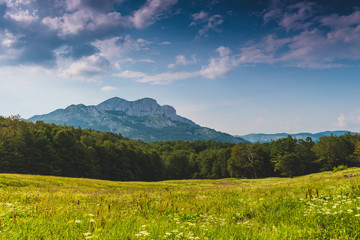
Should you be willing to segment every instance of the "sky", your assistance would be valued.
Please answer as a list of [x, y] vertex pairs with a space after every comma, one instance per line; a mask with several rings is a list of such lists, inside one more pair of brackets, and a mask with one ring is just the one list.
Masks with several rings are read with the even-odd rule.
[[317, 132], [329, 130], [346, 130], [359, 132], [360, 126], [360, 1], [338, 0], [297, 1], [293, 0], [141, 0], [0, 0], [0, 116], [9, 116], [18, 114], [25, 119], [37, 114], [43, 114], [74, 104], [96, 105], [105, 100], [115, 96], [131, 101], [147, 97], [155, 98], [160, 105], [172, 105], [179, 115], [190, 119], [200, 125], [235, 135], [254, 133], [280, 133]]

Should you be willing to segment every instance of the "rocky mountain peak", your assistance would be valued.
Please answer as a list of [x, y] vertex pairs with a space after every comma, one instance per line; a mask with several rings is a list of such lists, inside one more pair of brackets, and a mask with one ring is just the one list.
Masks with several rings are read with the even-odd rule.
[[114, 97], [103, 102], [96, 106], [95, 106], [98, 110], [103, 111], [120, 111], [130, 116], [141, 116], [156, 115], [160, 115], [175, 121], [178, 121], [193, 125], [197, 125], [189, 120], [185, 118], [181, 117], [176, 114], [176, 110], [171, 106], [167, 105], [162, 106], [157, 103], [157, 101], [151, 98], [145, 98], [134, 101], [129, 101], [116, 97]]
[[202, 127], [187, 119], [176, 114], [176, 110], [171, 106], [167, 105], [161, 106], [153, 99], [149, 98], [145, 98], [134, 101], [128, 101], [117, 97], [113, 97], [95, 106], [87, 106], [82, 104], [72, 105], [64, 109], [59, 109], [47, 114], [34, 116], [28, 120], [34, 122], [41, 120], [45, 122], [77, 127], [94, 129], [100, 131], [119, 133], [128, 138], [140, 139], [144, 141], [184, 140], [192, 141], [199, 140], [209, 140], [229, 142], [244, 142], [243, 139], [237, 138], [225, 133], [218, 132], [212, 129]]

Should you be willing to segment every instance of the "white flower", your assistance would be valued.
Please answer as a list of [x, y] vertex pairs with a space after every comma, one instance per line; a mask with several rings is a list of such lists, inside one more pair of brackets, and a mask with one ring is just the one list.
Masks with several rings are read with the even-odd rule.
[[81, 223], [81, 220], [75, 220], [75, 223]]
[[146, 231], [140, 231], [140, 234], [144, 235], [142, 236], [147, 236], [151, 234]]

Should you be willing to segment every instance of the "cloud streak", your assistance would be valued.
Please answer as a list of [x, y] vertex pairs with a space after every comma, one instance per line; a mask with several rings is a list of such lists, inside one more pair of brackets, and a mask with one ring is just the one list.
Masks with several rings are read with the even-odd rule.
[[199, 25], [202, 26], [198, 32], [197, 38], [204, 36], [207, 37], [209, 31], [221, 32], [222, 31], [219, 27], [224, 21], [222, 15], [218, 14], [216, 14], [211, 16], [210, 17], [208, 13], [204, 11], [200, 11], [200, 12], [192, 14], [192, 21], [189, 26], [191, 27]]
[[156, 21], [161, 18], [163, 13], [169, 9], [172, 6], [177, 3], [178, 0], [147, 0], [147, 2], [141, 8], [134, 12], [134, 13], [130, 18], [131, 23], [135, 26], [135, 28], [141, 29], [146, 27], [152, 24]]
[[[155, 84], [156, 85], [165, 85], [173, 83], [174, 81], [192, 78], [197, 77], [201, 77], [209, 79], [213, 79], [221, 77], [225, 75], [235, 67], [238, 65], [237, 60], [233, 57], [230, 49], [221, 45], [220, 47], [216, 49], [217, 57], [212, 57], [207, 65], [202, 66], [200, 70], [191, 72], [166, 72], [158, 74], [153, 75], [149, 75], [145, 73], [126, 70], [114, 75], [114, 76], [122, 78], [133, 79], [137, 80], [138, 82]], [[188, 63], [186, 59], [183, 55], [179, 55], [176, 57], [178, 64], [186, 64]]]
[[275, 22], [281, 30], [285, 31], [285, 34], [277, 34], [273, 33], [266, 36], [256, 43], [249, 41], [245, 46], [241, 47], [238, 59], [239, 63], [259, 63], [274, 64], [278, 63], [287, 66], [303, 68], [314, 68], [319, 69], [339, 67], [345, 67], [343, 60], [360, 60], [360, 11], [356, 10], [348, 15], [341, 15], [335, 14], [320, 16], [315, 14], [318, 7], [315, 3], [301, 2], [287, 7], [283, 9], [271, 9], [264, 13], [264, 24]]

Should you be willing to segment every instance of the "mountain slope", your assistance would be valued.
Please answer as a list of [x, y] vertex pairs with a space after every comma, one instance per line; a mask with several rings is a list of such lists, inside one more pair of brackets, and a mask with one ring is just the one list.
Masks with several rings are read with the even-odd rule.
[[190, 120], [177, 115], [175, 109], [169, 105], [160, 106], [154, 99], [146, 98], [135, 101], [129, 101], [119, 98], [112, 98], [103, 102], [96, 106], [86, 106], [82, 104], [69, 106], [65, 109], [59, 109], [47, 114], [34, 116], [28, 120], [34, 122], [40, 120], [49, 123], [53, 123], [61, 125], [65, 124], [76, 127], [89, 128], [101, 131], [108, 131], [122, 134], [124, 137], [138, 139], [145, 141], [178, 140], [186, 140], [190, 141], [201, 140], [211, 140], [236, 143], [239, 142], [245, 142], [245, 140], [211, 129], [199, 126]]
[[[288, 136], [289, 135], [297, 139], [306, 139], [307, 137], [311, 137], [313, 141], [317, 141], [321, 138], [320, 137], [333, 135], [338, 136], [348, 133], [350, 131], [324, 131], [326, 132], [321, 132], [313, 134], [314, 133], [304, 133], [290, 134], [286, 133], [268, 134], [261, 134], [263, 133], [255, 134], [250, 134], [238, 136], [236, 136], [242, 138], [250, 142], [257, 142], [259, 141], [261, 143], [274, 141]], [[349, 133], [354, 134], [354, 131]]]

